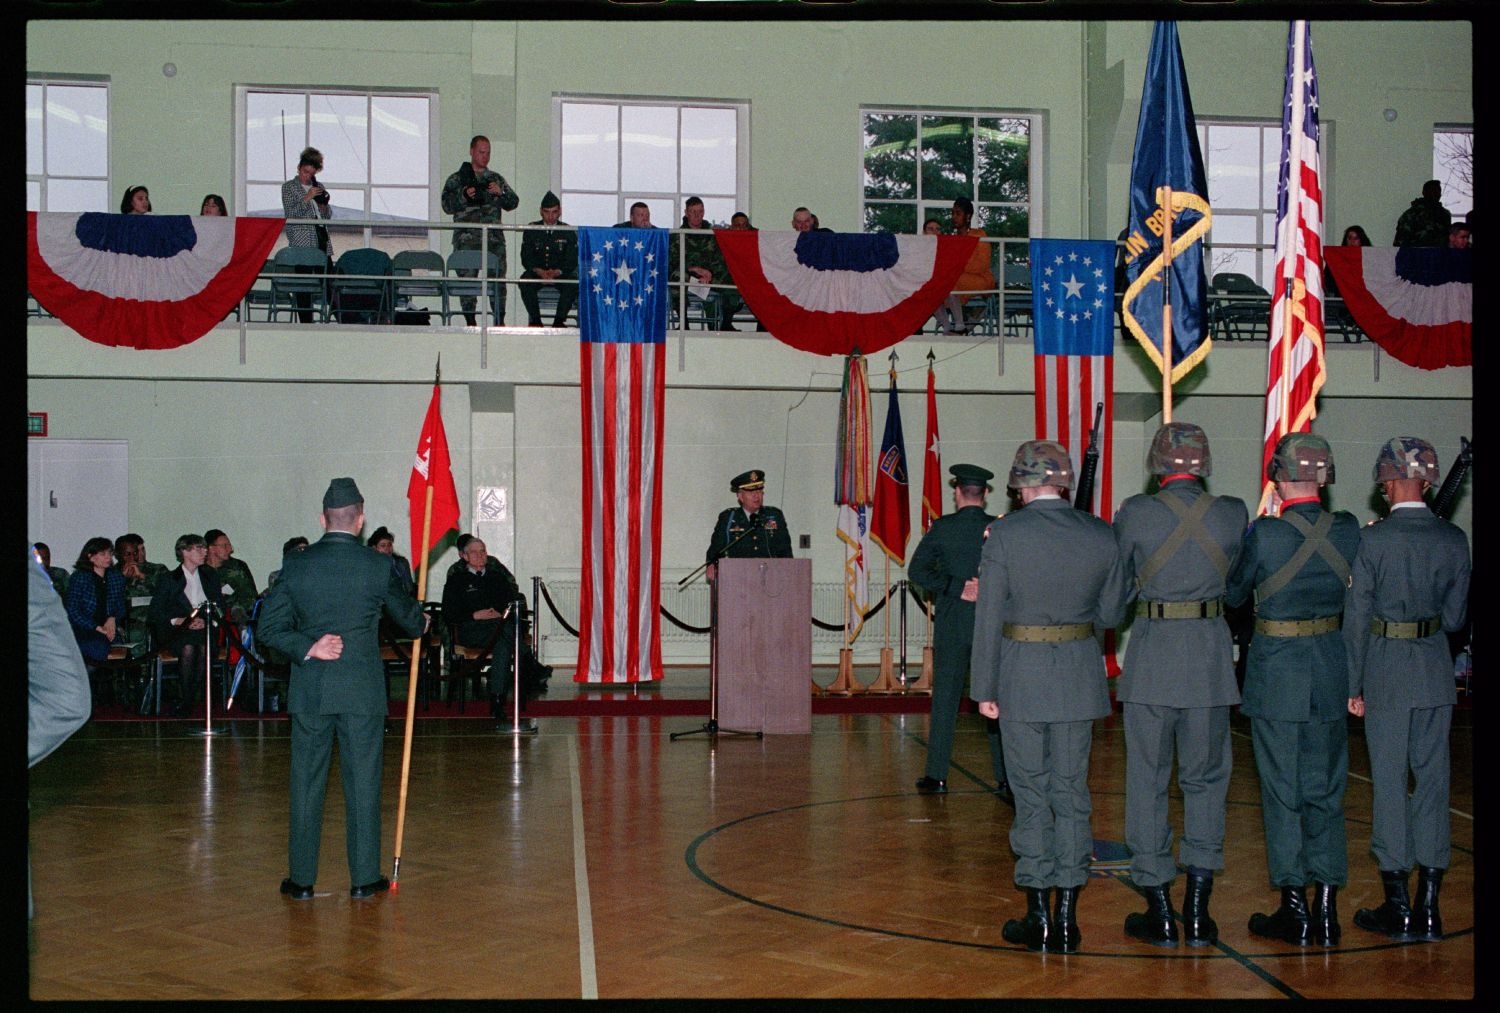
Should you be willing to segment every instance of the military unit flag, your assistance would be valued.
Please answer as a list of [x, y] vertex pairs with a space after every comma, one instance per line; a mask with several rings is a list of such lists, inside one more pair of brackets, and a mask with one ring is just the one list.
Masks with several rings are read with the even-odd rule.
[[[419, 438], [408, 486], [409, 511], [412, 551], [411, 561], [420, 574], [428, 553], [446, 534], [459, 526], [460, 508], [452, 472], [450, 455], [441, 415], [440, 398], [440, 385], [435, 383]], [[432, 490], [432, 513], [427, 539], [422, 540], [428, 488]]]
[[[1175, 383], [1207, 355], [1211, 344], [1207, 331], [1207, 293], [1201, 241], [1212, 222], [1205, 175], [1175, 22], [1158, 20], [1152, 36], [1131, 171], [1129, 218], [1125, 248], [1127, 286], [1122, 303], [1122, 321], [1160, 370], [1166, 365], [1163, 275], [1170, 276], [1171, 340], [1169, 383]], [[1167, 188], [1171, 190], [1170, 271], [1164, 241], [1169, 226], [1168, 211], [1160, 205]]]
[[870, 521], [870, 537], [895, 564], [904, 565], [906, 547], [910, 533], [909, 482], [894, 368], [891, 372], [885, 429], [877, 468], [876, 483]]
[[1326, 379], [1324, 344], [1322, 214], [1318, 94], [1308, 23], [1300, 20], [1289, 24], [1277, 208], [1274, 286], [1270, 313], [1267, 381], [1261, 474], [1263, 482], [1259, 511], [1271, 510], [1276, 486], [1263, 477], [1278, 441], [1289, 432], [1308, 432], [1316, 412], [1316, 398]]
[[1035, 395], [1035, 438], [1055, 441], [1066, 447], [1076, 470], [1082, 467], [1097, 403], [1103, 402], [1099, 464], [1091, 513], [1107, 521], [1111, 518], [1114, 329], [1112, 296], [1114, 243], [1096, 240], [1032, 239], [1030, 245], [1033, 296]]
[[929, 352], [929, 366], [927, 376], [927, 419], [923, 458], [923, 476], [921, 526], [924, 533], [929, 529], [932, 521], [941, 515], [944, 502], [940, 442], [935, 390], [935, 377], [932, 365], [932, 356]]
[[662, 671], [659, 630], [663, 417], [665, 382], [664, 347], [668, 301], [666, 278], [669, 233], [665, 230], [579, 229], [580, 289], [579, 312], [583, 465], [582, 573], [580, 594], [579, 649], [575, 682], [628, 683], [661, 679]]

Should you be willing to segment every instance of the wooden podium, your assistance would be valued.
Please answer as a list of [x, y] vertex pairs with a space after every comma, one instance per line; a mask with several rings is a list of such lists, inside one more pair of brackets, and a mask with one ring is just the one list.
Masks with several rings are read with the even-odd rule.
[[724, 558], [717, 563], [717, 623], [714, 646], [718, 686], [718, 724], [723, 731], [760, 731], [771, 734], [806, 734], [811, 732], [811, 560], [790, 558]]

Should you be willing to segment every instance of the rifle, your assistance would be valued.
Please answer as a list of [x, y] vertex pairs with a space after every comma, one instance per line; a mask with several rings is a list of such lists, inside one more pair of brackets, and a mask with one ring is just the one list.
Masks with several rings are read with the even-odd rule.
[[1095, 478], [1100, 456], [1100, 428], [1102, 423], [1103, 401], [1096, 403], [1096, 413], [1089, 437], [1089, 442], [1085, 451], [1079, 482], [1075, 491], [1074, 507], [1092, 513]]
[[1456, 502], [1460, 487], [1472, 464], [1472, 444], [1467, 438], [1460, 437], [1461, 448], [1453, 465], [1433, 501], [1432, 510], [1438, 517], [1449, 519]]

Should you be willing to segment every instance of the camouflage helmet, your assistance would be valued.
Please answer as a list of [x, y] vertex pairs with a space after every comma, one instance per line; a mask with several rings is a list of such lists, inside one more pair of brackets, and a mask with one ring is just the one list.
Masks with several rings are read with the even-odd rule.
[[1422, 479], [1434, 485], [1438, 483], [1440, 475], [1436, 452], [1431, 444], [1420, 438], [1403, 436], [1392, 439], [1381, 447], [1373, 470], [1374, 480], [1378, 482], [1411, 478]]
[[1153, 475], [1184, 473], [1206, 479], [1211, 473], [1211, 458], [1207, 439], [1202, 429], [1193, 423], [1171, 422], [1160, 427], [1153, 438], [1147, 460], [1148, 472]]
[[1033, 440], [1022, 443], [1018, 449], [1008, 477], [1008, 487], [1016, 489], [1049, 486], [1072, 489], [1075, 482], [1075, 474], [1066, 448], [1055, 442], [1042, 440]]
[[1320, 486], [1334, 482], [1334, 461], [1330, 446], [1326, 440], [1310, 432], [1295, 432], [1284, 435], [1278, 442], [1266, 469], [1266, 478], [1271, 481], [1299, 482], [1316, 481]]

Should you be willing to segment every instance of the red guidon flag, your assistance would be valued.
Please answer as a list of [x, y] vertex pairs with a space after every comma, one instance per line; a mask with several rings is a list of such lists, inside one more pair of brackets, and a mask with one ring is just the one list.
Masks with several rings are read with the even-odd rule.
[[924, 463], [921, 526], [924, 533], [928, 530], [933, 520], [942, 514], [944, 499], [942, 485], [942, 474], [939, 431], [935, 391], [935, 376], [930, 362], [927, 377], [927, 421], [925, 447], [923, 457]]
[[[412, 546], [412, 562], [419, 570], [428, 552], [448, 532], [459, 527], [460, 509], [451, 467], [449, 451], [440, 411], [440, 386], [434, 385], [417, 448], [408, 488]], [[427, 543], [423, 545], [422, 534], [427, 491], [430, 486], [433, 492], [432, 515]]]

